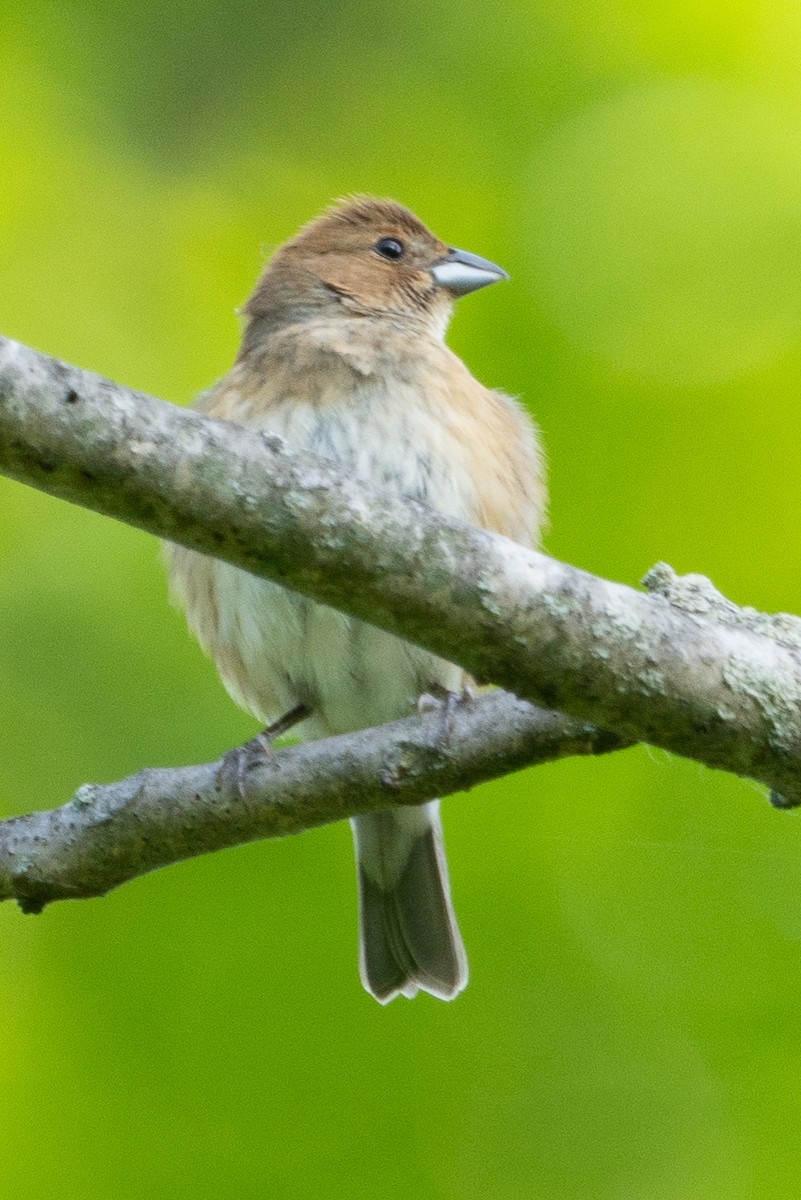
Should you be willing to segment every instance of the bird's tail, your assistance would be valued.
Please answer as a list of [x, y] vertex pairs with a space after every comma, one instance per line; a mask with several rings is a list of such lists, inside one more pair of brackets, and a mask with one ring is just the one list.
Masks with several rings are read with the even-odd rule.
[[383, 1005], [401, 994], [411, 998], [420, 990], [449, 1001], [465, 987], [468, 977], [466, 956], [452, 905], [439, 814], [438, 800], [422, 806], [365, 814], [353, 819], [359, 890], [360, 926], [360, 974], [365, 988]]

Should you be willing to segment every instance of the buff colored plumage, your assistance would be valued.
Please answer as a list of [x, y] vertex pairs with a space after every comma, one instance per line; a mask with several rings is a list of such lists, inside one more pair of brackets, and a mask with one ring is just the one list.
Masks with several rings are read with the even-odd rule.
[[[499, 267], [442, 243], [414, 215], [394, 201], [357, 197], [334, 207], [274, 253], [244, 310], [247, 322], [240, 352], [230, 372], [197, 403], [206, 413], [283, 437], [289, 444], [335, 461], [349, 474], [525, 544], [536, 540], [546, 501], [535, 428], [515, 401], [483, 387], [442, 341], [455, 297], [504, 277]], [[227, 565], [179, 547], [171, 547], [171, 586], [203, 648], [214, 658], [227, 689], [236, 701], [268, 725], [301, 703], [311, 714], [298, 728], [302, 738], [317, 738], [377, 724], [413, 712], [422, 693], [463, 690], [463, 670], [393, 636]], [[467, 964], [451, 903], [437, 801], [418, 809], [397, 809], [354, 819], [361, 915], [360, 969], [365, 987], [382, 1002], [423, 990], [448, 1000], [467, 982]]]

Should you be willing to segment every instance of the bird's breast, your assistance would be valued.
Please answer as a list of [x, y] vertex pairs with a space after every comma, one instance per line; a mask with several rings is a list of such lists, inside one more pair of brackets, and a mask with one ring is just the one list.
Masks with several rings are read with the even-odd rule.
[[[302, 732], [307, 736], [341, 732], [392, 719], [413, 710], [418, 694], [437, 684], [454, 689], [460, 687], [461, 671], [398, 638], [225, 564], [176, 547], [172, 552], [172, 581], [175, 595], [186, 610], [190, 626], [215, 662], [230, 693], [246, 709], [268, 722], [301, 701], [315, 713]], [[282, 437], [291, 448], [308, 451], [336, 462], [346, 473], [374, 487], [414, 498], [450, 514], [469, 518], [475, 506], [475, 487], [466, 456], [449, 438], [428, 406], [403, 386], [382, 386], [369, 379], [336, 399], [323, 390], [313, 398], [284, 397], [256, 411], [249, 406], [247, 425]]]
[[[513, 403], [482, 388], [449, 353], [405, 357], [396, 370], [380, 357], [380, 347], [361, 352], [360, 369], [337, 353], [310, 349], [305, 342], [295, 354], [255, 364], [241, 362], [201, 404], [208, 413], [284, 439], [290, 447], [320, 455], [371, 487], [410, 497], [446, 514], [529, 542], [539, 516], [541, 494], [535, 441], [531, 426]], [[266, 721], [303, 701], [316, 713], [303, 732], [310, 735], [338, 732], [388, 720], [410, 711], [420, 693], [437, 684], [453, 690], [460, 686], [461, 670], [404, 641], [223, 563], [174, 547], [172, 573], [173, 588], [199, 641], [214, 659], [230, 692], [245, 708]]]
[[259, 419], [259, 427], [283, 437], [291, 448], [306, 450], [336, 463], [349, 475], [373, 487], [419, 500], [449, 515], [470, 520], [477, 507], [477, 483], [471, 450], [444, 422], [431, 403], [401, 382], [379, 383], [369, 379], [336, 402], [326, 397], [314, 404], [297, 399], [272, 405]]

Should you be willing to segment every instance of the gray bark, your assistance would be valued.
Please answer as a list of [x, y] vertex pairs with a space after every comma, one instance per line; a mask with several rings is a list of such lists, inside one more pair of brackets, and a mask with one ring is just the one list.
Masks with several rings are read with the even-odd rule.
[[[48, 492], [236, 564], [410, 639], [467, 668], [475, 677], [614, 733], [625, 742], [644, 741], [765, 783], [790, 805], [801, 800], [801, 621], [787, 616], [769, 617], [731, 605], [702, 576], [679, 580], [664, 566], [646, 577], [650, 595], [596, 577], [501, 538], [440, 516], [415, 503], [370, 491], [322, 459], [290, 452], [283, 443], [136, 393], [5, 339], [0, 339], [0, 472]], [[445, 789], [432, 781], [429, 795]]]
[[82, 786], [71, 800], [58, 808], [0, 821], [0, 900], [15, 898], [26, 912], [37, 912], [53, 900], [97, 896], [141, 874], [189, 857], [258, 839], [284, 836], [392, 804], [414, 804], [494, 778], [525, 766], [571, 755], [602, 753], [620, 746], [618, 739], [556, 713], [541, 710], [500, 691], [437, 712], [330, 739], [256, 755], [233, 752], [220, 762], [183, 768], [147, 769], [114, 784]]

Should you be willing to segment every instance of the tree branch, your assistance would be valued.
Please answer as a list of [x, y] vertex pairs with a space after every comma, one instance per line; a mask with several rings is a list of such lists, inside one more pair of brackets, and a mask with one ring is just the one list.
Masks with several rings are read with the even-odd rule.
[[747, 622], [724, 599], [700, 609], [681, 604], [680, 588], [657, 585], [650, 597], [431, 512], [413, 501], [371, 492], [324, 460], [289, 452], [280, 440], [198, 415], [136, 393], [0, 338], [0, 470], [31, 485], [226, 560], [401, 635], [467, 667], [479, 680], [495, 682], [522, 696], [617, 732], [624, 740], [644, 740], [717, 767], [762, 780], [792, 803], [801, 802], [801, 651], [793, 617]]
[[71, 800], [59, 808], [0, 821], [0, 900], [16, 899], [25, 912], [38, 912], [53, 900], [97, 896], [146, 872], [190, 857], [259, 839], [284, 836], [392, 804], [417, 804], [436, 795], [464, 789], [522, 767], [571, 755], [603, 753], [620, 747], [619, 739], [556, 713], [540, 710], [506, 693], [495, 693], [459, 705], [448, 713], [447, 729], [441, 712], [405, 719], [377, 728], [288, 748], [255, 762], [245, 775], [241, 791], [235, 760], [175, 769], [148, 769], [114, 784], [82, 786]]

